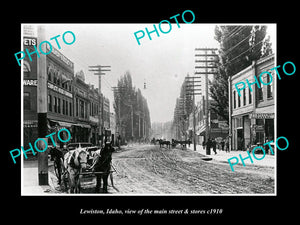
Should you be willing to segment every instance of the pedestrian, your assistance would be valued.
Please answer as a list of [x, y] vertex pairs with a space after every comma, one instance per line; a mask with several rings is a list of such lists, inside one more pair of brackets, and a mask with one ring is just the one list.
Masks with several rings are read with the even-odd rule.
[[229, 149], [229, 136], [227, 136], [225, 140], [225, 150], [226, 152], [230, 152]]
[[212, 141], [212, 145], [214, 153], [217, 154], [216, 149], [216, 141], [213, 137]]
[[204, 140], [203, 139], [202, 145], [204, 151], [205, 149], [206, 144]]
[[[269, 153], [269, 145], [266, 145], [265, 150], [268, 155]], [[265, 143], [269, 142], [269, 140], [267, 136], [265, 142]]]
[[210, 138], [209, 137], [206, 143], [206, 154], [209, 155], [210, 155], [211, 150], [210, 150], [212, 143]]
[[225, 142], [223, 138], [221, 142], [221, 148], [223, 152], [224, 150], [224, 148]]

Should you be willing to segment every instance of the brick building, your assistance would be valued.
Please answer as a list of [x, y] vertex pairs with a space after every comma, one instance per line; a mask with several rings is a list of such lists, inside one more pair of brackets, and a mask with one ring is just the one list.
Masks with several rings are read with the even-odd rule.
[[[270, 55], [253, 62], [252, 65], [232, 76], [230, 81], [231, 103], [230, 105], [231, 109], [231, 119], [232, 149], [235, 150], [246, 150], [252, 145], [261, 144], [265, 143], [267, 139], [270, 140], [274, 140], [274, 127], [275, 109], [274, 92], [275, 94], [274, 84], [276, 77], [273, 71], [269, 70], [274, 67], [274, 55]], [[273, 76], [273, 82], [269, 85], [264, 85], [260, 83], [260, 89], [255, 83], [250, 87], [254, 90], [251, 92], [248, 86], [241, 91], [241, 96], [239, 96], [235, 87], [235, 84], [239, 82], [246, 82], [247, 78], [251, 84], [254, 82], [254, 74], [259, 81], [259, 75], [265, 71], [269, 71]], [[266, 73], [262, 77], [264, 83], [269, 83], [270, 78]]]
[[[90, 142], [98, 146], [102, 130], [98, 128], [104, 126], [108, 132], [110, 127], [109, 121], [110, 113], [109, 111], [110, 103], [108, 99], [99, 94], [98, 89], [95, 89], [92, 85], [86, 84], [83, 72], [81, 71], [74, 76], [74, 63], [53, 47], [53, 51], [46, 56], [47, 88], [48, 109], [47, 113], [48, 129], [49, 134], [65, 127], [71, 132], [71, 142]], [[24, 148], [29, 147], [27, 143], [32, 143], [38, 138], [37, 126], [37, 56], [33, 53], [31, 61], [24, 59], [23, 62], [23, 119], [24, 143]], [[33, 43], [36, 43], [36, 38], [32, 37], [24, 37], [24, 47], [30, 51], [34, 51]], [[102, 119], [102, 113], [105, 118]]]

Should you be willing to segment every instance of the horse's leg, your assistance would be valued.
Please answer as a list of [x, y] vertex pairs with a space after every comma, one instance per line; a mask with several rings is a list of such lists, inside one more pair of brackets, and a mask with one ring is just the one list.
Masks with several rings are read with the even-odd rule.
[[63, 183], [65, 192], [66, 191], [68, 187], [67, 184], [68, 177], [68, 173], [67, 170], [64, 169], [62, 173], [62, 179]]
[[80, 175], [78, 175], [76, 183], [76, 193], [80, 193], [81, 189], [80, 179]]
[[96, 177], [96, 186], [95, 191], [96, 193], [100, 193], [101, 183], [101, 175], [97, 174]]
[[104, 174], [102, 175], [103, 181], [103, 193], [108, 193], [107, 189], [108, 183], [108, 174]]
[[74, 193], [76, 184], [75, 175], [73, 170], [70, 170], [69, 173], [69, 187], [70, 187], [69, 191], [70, 193]]

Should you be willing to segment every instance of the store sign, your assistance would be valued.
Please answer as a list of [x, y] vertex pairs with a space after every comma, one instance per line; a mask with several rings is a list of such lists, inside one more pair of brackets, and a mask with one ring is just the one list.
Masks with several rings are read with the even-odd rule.
[[23, 80], [23, 85], [26, 86], [37, 86], [37, 80], [29, 79], [31, 80]]
[[36, 120], [24, 120], [23, 125], [24, 128], [29, 128], [38, 127], [38, 121]]
[[[60, 60], [62, 61], [71, 68], [72, 68], [73, 70], [74, 66], [73, 62], [72, 62], [66, 57], [56, 49], [53, 47], [52, 53]], [[47, 50], [50, 50], [48, 45], [46, 45]]]
[[28, 25], [30, 24], [26, 25], [24, 23], [23, 28], [23, 36], [34, 37], [38, 36], [37, 35], [37, 27], [34, 25]]
[[249, 115], [249, 118], [252, 119], [274, 119], [274, 113], [253, 113]]
[[38, 39], [29, 37], [25, 37], [24, 36], [23, 41], [24, 46], [32, 46], [36, 45], [37, 41], [37, 40]]
[[59, 87], [52, 84], [53, 83], [48, 82], [48, 88], [57, 92], [71, 98], [73, 97], [72, 93], [69, 92]]
[[251, 128], [258, 132], [260, 131], [264, 131], [265, 129], [264, 125], [258, 125], [254, 124], [250, 127], [253, 127]]
[[229, 129], [229, 127], [226, 121], [219, 121], [218, 124], [219, 128], [227, 130], [225, 129]]
[[91, 122], [98, 123], [99, 122], [99, 118], [94, 116], [90, 116], [89, 118]]

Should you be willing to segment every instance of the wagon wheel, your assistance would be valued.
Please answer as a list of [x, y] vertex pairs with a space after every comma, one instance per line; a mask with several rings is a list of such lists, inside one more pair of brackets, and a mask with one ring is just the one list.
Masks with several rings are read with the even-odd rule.
[[62, 182], [64, 186], [64, 189], [67, 193], [69, 189], [69, 174], [67, 170], [67, 168], [62, 175]]
[[54, 168], [55, 174], [59, 181], [61, 181], [61, 177], [63, 169], [63, 162], [61, 158], [57, 159], [60, 161], [60, 167], [58, 164], [57, 160], [54, 160]]
[[114, 173], [110, 172], [110, 178], [112, 187], [114, 187], [113, 178], [113, 174]]

